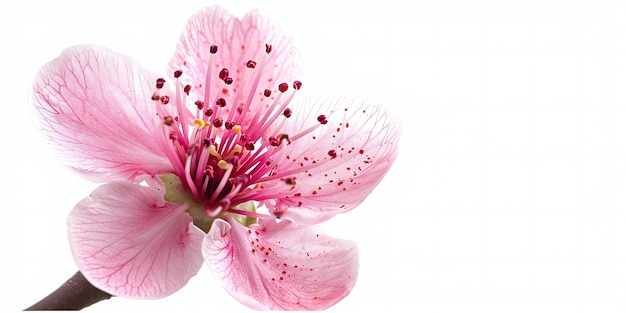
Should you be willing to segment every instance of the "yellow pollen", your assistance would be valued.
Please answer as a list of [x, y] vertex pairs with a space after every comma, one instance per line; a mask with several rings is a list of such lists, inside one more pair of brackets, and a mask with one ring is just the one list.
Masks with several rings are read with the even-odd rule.
[[196, 119], [194, 120], [194, 124], [196, 124], [200, 129], [206, 126], [208, 126], [207, 123], [200, 119]]
[[232, 128], [233, 130], [236, 134], [241, 134], [241, 127], [240, 125], [236, 125]]
[[220, 160], [217, 164], [217, 166], [221, 169], [225, 170], [228, 169], [229, 164], [225, 161], [224, 160]]
[[237, 144], [236, 144], [225, 159], [228, 159], [232, 157], [236, 153], [242, 152], [243, 148], [241, 145]]
[[220, 160], [222, 160], [222, 159], [221, 155], [217, 152], [216, 147], [213, 145], [211, 145], [209, 149], [210, 154], [216, 157]]

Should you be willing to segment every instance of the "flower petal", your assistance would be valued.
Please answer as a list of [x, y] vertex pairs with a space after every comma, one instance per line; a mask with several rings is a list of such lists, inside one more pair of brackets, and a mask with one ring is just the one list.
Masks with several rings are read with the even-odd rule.
[[311, 310], [319, 310], [328, 308], [349, 294], [357, 279], [358, 267], [358, 250], [354, 242], [330, 237], [320, 232], [319, 227], [309, 226], [300, 226], [288, 221], [277, 222], [273, 220], [254, 224], [247, 228], [228, 217], [226, 221], [222, 220], [215, 221], [203, 244], [203, 254], [210, 269], [222, 282], [223, 287], [240, 302], [256, 309]]
[[[283, 82], [291, 83], [300, 76], [299, 55], [290, 38], [285, 36], [279, 26], [256, 11], [249, 12], [240, 20], [221, 7], [211, 6], [203, 9], [189, 19], [177, 45], [176, 51], [169, 64], [169, 73], [179, 70], [183, 71], [181, 81], [192, 86], [190, 97], [194, 100], [202, 100], [213, 102], [220, 97], [225, 99], [227, 104], [226, 110], [230, 110], [236, 98], [236, 92], [242, 96], [238, 102], [246, 101], [251, 91], [255, 97], [250, 103], [249, 112], [256, 112], [268, 102], [263, 95], [265, 89], [272, 90], [274, 94], [278, 93], [278, 85]], [[219, 74], [222, 68], [227, 68], [233, 81], [230, 85], [219, 79]], [[213, 65], [209, 67], [210, 49], [215, 44], [219, 49], [213, 56]], [[249, 60], [255, 61], [257, 65], [253, 73], [246, 65]], [[253, 84], [257, 71], [263, 72], [257, 84]], [[272, 44], [272, 52], [266, 55], [266, 44]], [[211, 71], [207, 85], [207, 71], [210, 67]], [[243, 76], [249, 76], [242, 87]], [[264, 66], [262, 59], [266, 57]], [[251, 118], [252, 113], [245, 116]], [[208, 95], [204, 95], [208, 89]]]
[[70, 215], [68, 221], [70, 244], [75, 260], [80, 270], [93, 285], [113, 295], [134, 298], [159, 298], [171, 294], [184, 286], [199, 270], [202, 264], [201, 241], [205, 236], [204, 232], [193, 226], [191, 217], [187, 215], [184, 208], [163, 201], [163, 191], [127, 182], [116, 182], [100, 186], [88, 197], [79, 202]]
[[32, 101], [39, 119], [39, 125], [44, 135], [59, 153], [63, 163], [77, 170], [93, 181], [99, 182], [120, 179], [130, 180], [143, 173], [154, 174], [170, 171], [171, 166], [165, 155], [154, 142], [158, 126], [154, 104], [151, 97], [156, 76], [145, 69], [128, 57], [101, 47], [93, 46], [76, 46], [66, 50], [56, 59], [43, 66], [32, 85]]
[[[297, 138], [304, 125], [314, 125], [320, 115], [324, 114], [327, 122], [308, 134], [281, 147], [284, 151], [280, 159], [274, 161], [278, 166], [271, 177], [279, 178], [262, 183], [265, 193], [283, 195], [276, 202], [275, 213], [278, 217], [290, 219], [301, 224], [315, 224], [328, 219], [337, 214], [346, 212], [354, 208], [362, 202], [382, 179], [391, 166], [397, 154], [400, 129], [399, 122], [379, 106], [357, 99], [338, 97], [312, 103], [302, 103], [293, 109], [294, 113], [285, 127], [273, 131], [289, 134], [293, 138]], [[288, 177], [290, 184], [284, 182]]]

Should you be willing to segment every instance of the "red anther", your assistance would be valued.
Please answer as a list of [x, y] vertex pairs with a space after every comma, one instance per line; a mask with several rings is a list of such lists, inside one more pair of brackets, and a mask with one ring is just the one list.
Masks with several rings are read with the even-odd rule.
[[289, 118], [292, 114], [292, 110], [290, 108], [286, 108], [283, 112], [283, 115], [287, 118]]
[[224, 80], [228, 78], [229, 76], [229, 70], [227, 68], [223, 68], [220, 72], [219, 74], [219, 78], [222, 80]]
[[215, 54], [218, 50], [218, 46], [216, 45], [211, 45], [209, 51], [211, 54]]
[[225, 129], [230, 130], [235, 126], [235, 123], [232, 121], [228, 120], [224, 123]]
[[223, 98], [218, 98], [216, 101], [216, 105], [220, 107], [222, 107], [226, 106], [226, 100]]
[[183, 71], [181, 70], [176, 70], [173, 75], [174, 75], [175, 78], [179, 78], [182, 75]]
[[213, 110], [211, 108], [207, 108], [207, 109], [204, 114], [206, 115], [204, 116], [211, 116], [213, 114]]
[[208, 147], [213, 144], [212, 140], [210, 138], [207, 138], [203, 139], [203, 145], [206, 147]]
[[160, 100], [164, 105], [169, 103], [170, 99], [170, 97], [166, 95], [162, 96], [161, 96]]
[[229, 78], [224, 79], [224, 82], [228, 85], [232, 84], [233, 80], [231, 77], [227, 77]]
[[265, 50], [268, 55], [270, 53], [272, 49], [272, 45], [268, 44], [264, 45], [266, 46], [266, 50]]
[[256, 67], [257, 63], [255, 61], [251, 60], [249, 60], [246, 65], [247, 67], [252, 69]]
[[158, 78], [156, 81], [156, 87], [157, 89], [161, 89], [164, 85], [164, 83], [167, 81], [163, 78]]
[[160, 99], [160, 95], [155, 92], [155, 94], [154, 92], [151, 98], [152, 100], [156, 101]]
[[293, 84], [293, 88], [297, 90], [299, 90], [301, 88], [302, 84], [302, 82], [298, 81], [294, 81]]
[[286, 134], [280, 134], [275, 137], [282, 143], [284, 139], [286, 141], [288, 145], [291, 144], [291, 140], [290, 140], [288, 135]]
[[223, 119], [219, 117], [214, 119], [212, 125], [216, 128], [220, 128], [223, 124]]
[[265, 89], [264, 92], [264, 96], [266, 97], [270, 97], [271, 93], [271, 90], [267, 89]]
[[190, 85], [186, 85], [185, 84], [184, 89], [185, 94], [189, 95], [190, 89], [191, 91], [191, 86]]
[[337, 157], [337, 154], [335, 150], [329, 150], [328, 153], [329, 156], [333, 159]]
[[279, 84], [278, 88], [280, 92], [284, 92], [283, 93], [287, 91], [289, 87], [287, 83], [282, 83], [280, 84]]
[[244, 145], [246, 150], [253, 151], [255, 148], [254, 144], [252, 142], [248, 142]]
[[170, 116], [168, 116], [163, 119], [164, 120], [164, 124], [168, 126], [171, 126], [174, 122], [173, 118]]
[[275, 137], [271, 137], [268, 139], [270, 143], [270, 145], [274, 146], [278, 146], [280, 145], [280, 141], [276, 138]]
[[319, 115], [317, 118], [318, 122], [322, 123], [320, 124], [325, 124], [327, 123], [327, 119], [326, 119], [325, 115]]
[[196, 107], [197, 105], [198, 110], [202, 110], [204, 107], [204, 102], [202, 100], [198, 100], [196, 101], [195, 102]]

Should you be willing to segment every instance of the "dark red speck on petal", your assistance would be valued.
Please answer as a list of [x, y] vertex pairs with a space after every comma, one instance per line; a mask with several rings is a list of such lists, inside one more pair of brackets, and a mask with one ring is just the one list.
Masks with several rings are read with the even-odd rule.
[[337, 154], [335, 150], [329, 150], [328, 153], [329, 156], [334, 159], [335, 158], [337, 157]]

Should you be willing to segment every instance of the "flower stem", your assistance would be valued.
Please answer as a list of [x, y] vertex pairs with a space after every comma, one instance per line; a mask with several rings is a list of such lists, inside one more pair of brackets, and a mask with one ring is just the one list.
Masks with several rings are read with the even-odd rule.
[[61, 310], [80, 310], [93, 304], [103, 300], [109, 299], [113, 296], [105, 292], [98, 289], [89, 283], [81, 273], [79, 271], [57, 289], [49, 295], [40, 301], [24, 310], [25, 311]]

